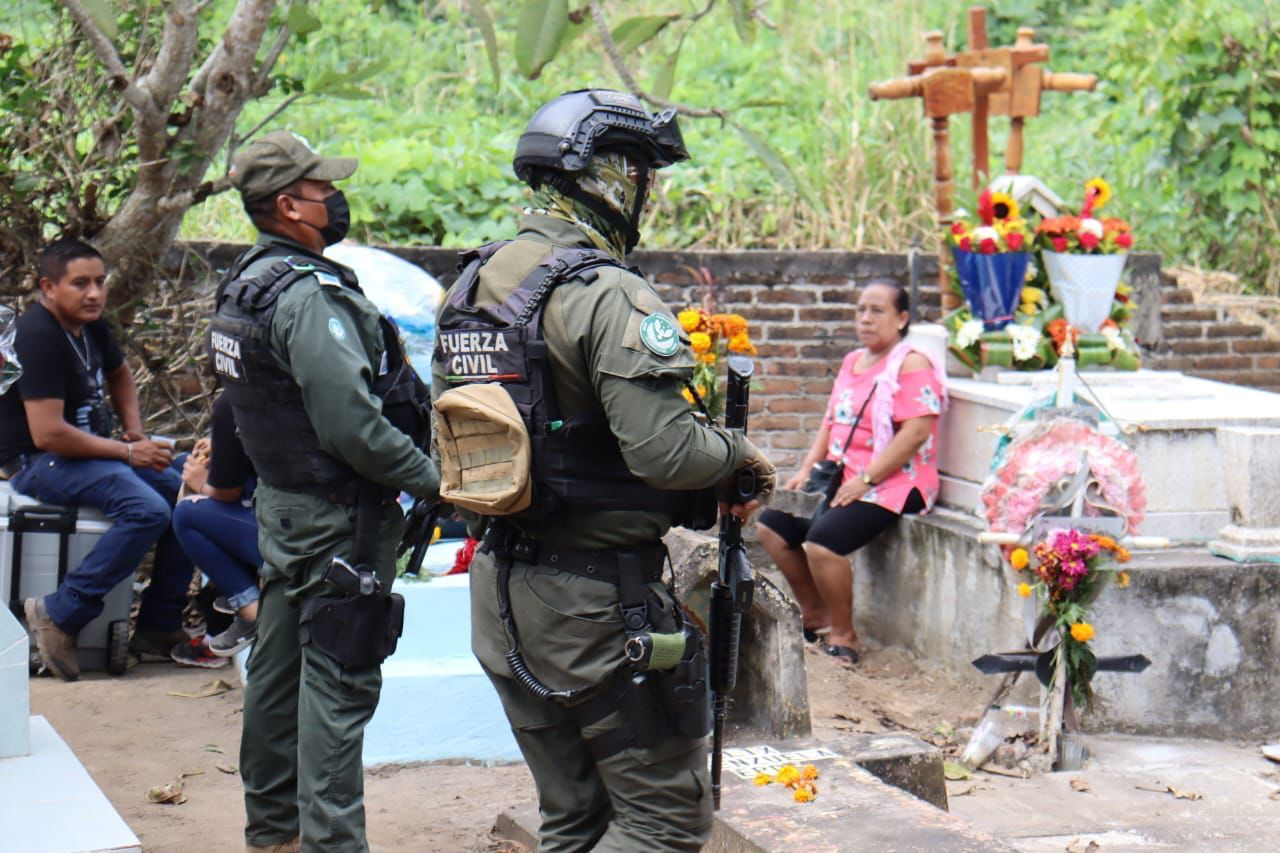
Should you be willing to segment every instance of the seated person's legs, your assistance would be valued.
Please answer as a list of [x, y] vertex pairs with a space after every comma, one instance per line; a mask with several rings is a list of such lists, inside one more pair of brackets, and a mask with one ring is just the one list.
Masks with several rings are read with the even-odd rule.
[[258, 574], [261, 558], [257, 544], [257, 525], [252, 509], [243, 505], [206, 498], [180, 501], [173, 514], [173, 528], [184, 549], [237, 612], [237, 621], [229, 630], [235, 637], [222, 634], [212, 640], [209, 646], [218, 654], [232, 654], [252, 640], [257, 617], [259, 593]]
[[[169, 505], [125, 464], [109, 460], [65, 458], [42, 453], [23, 469], [13, 481], [14, 489], [48, 503], [85, 505], [97, 508], [112, 520], [112, 525], [79, 565], [72, 568], [54, 593], [46, 597], [44, 604], [49, 616], [62, 631], [74, 635], [101, 612], [103, 598], [115, 585], [132, 574], [150, 547], [167, 528], [170, 512]], [[151, 615], [156, 619], [180, 623], [181, 603], [175, 613]]]
[[777, 510], [767, 509], [757, 518], [757, 539], [784, 575], [801, 610], [807, 640], [815, 641], [819, 630], [825, 631], [830, 624], [830, 613], [817, 588], [805, 554], [801, 547], [809, 527], [809, 521]]

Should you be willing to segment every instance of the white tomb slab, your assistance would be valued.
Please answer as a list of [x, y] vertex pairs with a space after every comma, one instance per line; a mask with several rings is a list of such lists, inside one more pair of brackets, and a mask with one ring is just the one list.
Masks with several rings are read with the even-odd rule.
[[[1226, 466], [1218, 428], [1267, 427], [1280, 428], [1280, 395], [1164, 371], [1143, 370], [1133, 373], [1080, 371], [1085, 384], [1117, 421], [1142, 428], [1130, 436], [1147, 486], [1147, 518], [1140, 532], [1186, 542], [1209, 542], [1233, 522], [1231, 494], [1252, 475], [1251, 469]], [[1053, 393], [1058, 377], [1054, 371], [1024, 372], [1009, 371], [997, 374], [992, 381], [950, 378], [951, 407], [940, 429], [941, 503], [979, 516], [980, 494], [999, 436], [997, 432], [982, 429], [1002, 426], [1026, 404]]]
[[27, 632], [6, 607], [0, 610], [0, 760], [27, 755], [30, 751], [28, 718], [29, 714], [29, 638]]

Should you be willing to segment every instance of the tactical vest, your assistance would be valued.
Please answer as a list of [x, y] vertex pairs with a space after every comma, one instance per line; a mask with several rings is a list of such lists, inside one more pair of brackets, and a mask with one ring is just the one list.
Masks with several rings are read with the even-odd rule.
[[[260, 479], [276, 488], [313, 494], [342, 503], [353, 503], [360, 478], [353, 469], [321, 448], [317, 434], [305, 410], [300, 387], [292, 376], [279, 367], [269, 347], [271, 324], [280, 296], [297, 281], [315, 274], [334, 276], [345, 286], [360, 291], [352, 271], [313, 255], [291, 254], [282, 247], [256, 247], [242, 256], [219, 285], [209, 335], [209, 357], [233, 408], [239, 435]], [[408, 362], [398, 332], [390, 318], [380, 317], [384, 348], [380, 365], [372, 365], [375, 378], [371, 392], [382, 401], [382, 415], [423, 449], [430, 445], [429, 391]], [[272, 256], [280, 258], [254, 277], [240, 278], [242, 271], [255, 261]]]
[[674, 523], [703, 530], [715, 523], [716, 506], [712, 490], [685, 491], [663, 490], [649, 486], [629, 471], [603, 411], [564, 415], [556, 398], [548, 346], [543, 335], [542, 314], [554, 287], [575, 279], [591, 286], [602, 267], [621, 267], [612, 257], [598, 250], [549, 247], [547, 254], [501, 304], [481, 307], [474, 304], [481, 268], [508, 240], [464, 253], [461, 272], [439, 316], [434, 358], [442, 367], [449, 388], [475, 383], [501, 383], [510, 395], [528, 431], [531, 446], [533, 490], [532, 506], [513, 517], [532, 521], [568, 511], [650, 511], [671, 514]]

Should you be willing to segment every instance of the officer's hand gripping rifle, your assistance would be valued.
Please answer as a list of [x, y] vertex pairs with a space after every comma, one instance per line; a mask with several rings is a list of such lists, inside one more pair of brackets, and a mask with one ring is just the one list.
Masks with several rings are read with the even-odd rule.
[[416, 498], [407, 516], [405, 529], [396, 551], [397, 562], [407, 553], [412, 554], [404, 573], [415, 576], [419, 575], [425, 554], [433, 539], [437, 521], [441, 513], [443, 505], [440, 501], [430, 501], [424, 498]]
[[[710, 661], [714, 716], [711, 777], [714, 808], [720, 808], [723, 731], [737, 674], [740, 632], [742, 614], [749, 610], [753, 599], [754, 580], [742, 539], [742, 521], [725, 509], [720, 516], [718, 577], [711, 587], [710, 614]], [[728, 360], [728, 385], [726, 397], [725, 426], [730, 430], [746, 432], [749, 390], [748, 385], [754, 370], [754, 361], [743, 356], [731, 356]], [[757, 489], [755, 471], [744, 468], [736, 474], [729, 501], [730, 505], [747, 503], [755, 496]]]

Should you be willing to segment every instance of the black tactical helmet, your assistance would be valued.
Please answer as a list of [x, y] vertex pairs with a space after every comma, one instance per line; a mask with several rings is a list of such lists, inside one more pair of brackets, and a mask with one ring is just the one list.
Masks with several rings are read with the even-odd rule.
[[585, 89], [566, 93], [547, 103], [535, 113], [518, 142], [513, 166], [516, 174], [522, 181], [535, 186], [541, 182], [539, 173], [547, 168], [573, 174], [585, 170], [595, 151], [616, 147], [626, 147], [639, 150], [650, 158], [650, 168], [658, 169], [689, 158], [676, 119], [675, 110], [667, 109], [655, 116], [647, 111], [637, 97], [627, 93], [602, 89]]

